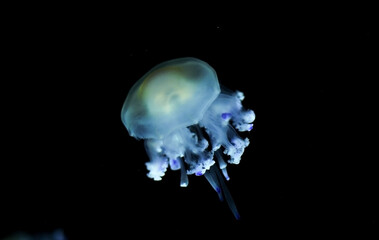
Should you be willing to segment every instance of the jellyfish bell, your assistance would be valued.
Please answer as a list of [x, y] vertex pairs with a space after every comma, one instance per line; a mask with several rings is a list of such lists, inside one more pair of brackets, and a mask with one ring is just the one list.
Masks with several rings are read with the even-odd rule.
[[[245, 149], [249, 144], [249, 138], [242, 139], [236, 131], [248, 131], [252, 129], [255, 116], [254, 112], [243, 107], [241, 102], [244, 98], [243, 93], [238, 91], [233, 92], [220, 86], [215, 70], [207, 63], [195, 58], [179, 58], [159, 64], [146, 73], [130, 90], [122, 108], [121, 117], [123, 123], [131, 136], [137, 139], [144, 139], [146, 151], [150, 161], [146, 163], [148, 172], [147, 176], [155, 180], [161, 180], [168, 168], [181, 171], [180, 186], [188, 186], [188, 175], [204, 176], [222, 200], [226, 200], [235, 217], [239, 219], [239, 214], [232, 198], [224, 182], [222, 175], [229, 181], [229, 176], [226, 170], [227, 163], [235, 164], [239, 163]], [[223, 154], [229, 157], [228, 161], [224, 160]]]
[[164, 137], [175, 129], [186, 127], [198, 123], [203, 117], [204, 113], [220, 93], [220, 88], [216, 73], [213, 68], [203, 61], [193, 58], [181, 58], [161, 63], [145, 74], [132, 88], [129, 92], [122, 109], [122, 120], [128, 131], [131, 136], [144, 139], [150, 138], [157, 139]]

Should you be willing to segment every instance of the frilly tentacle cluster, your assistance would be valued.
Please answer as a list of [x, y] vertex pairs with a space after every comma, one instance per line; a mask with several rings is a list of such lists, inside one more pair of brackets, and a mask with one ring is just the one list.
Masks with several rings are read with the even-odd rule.
[[182, 169], [182, 173], [180, 186], [188, 186], [188, 175], [194, 174], [198, 176], [204, 175], [208, 169], [217, 162], [226, 179], [230, 179], [226, 171], [226, 164], [220, 153], [221, 152], [229, 156], [228, 163], [235, 164], [239, 164], [244, 150], [249, 144], [249, 138], [242, 139], [236, 131], [250, 131], [253, 127], [253, 122], [255, 118], [255, 113], [251, 110], [245, 110], [240, 102], [245, 98], [242, 92], [238, 91], [232, 94], [224, 92], [220, 94], [205, 113], [203, 119], [197, 124], [185, 128], [177, 129], [168, 135], [161, 139], [149, 139], [145, 140], [145, 147], [150, 159], [146, 164], [148, 171], [148, 177], [157, 180], [161, 180], [169, 165], [172, 170]]

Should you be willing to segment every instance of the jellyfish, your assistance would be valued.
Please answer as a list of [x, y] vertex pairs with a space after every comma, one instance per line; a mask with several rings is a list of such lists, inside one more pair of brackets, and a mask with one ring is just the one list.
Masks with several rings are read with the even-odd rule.
[[240, 137], [236, 130], [241, 132], [252, 130], [255, 117], [254, 111], [244, 108], [241, 102], [244, 98], [244, 94], [239, 91], [232, 91], [219, 84], [216, 72], [210, 65], [200, 59], [187, 57], [175, 59], [161, 63], [154, 67], [139, 79], [130, 90], [122, 107], [121, 118], [130, 136], [139, 139], [143, 139], [149, 161], [145, 163], [148, 171], [147, 176], [157, 181], [161, 180], [168, 168], [172, 170], [180, 170], [180, 187], [186, 187], [189, 182], [188, 175], [204, 176], [218, 195], [220, 200], [225, 199], [236, 219], [241, 218], [223, 178], [230, 179], [226, 169], [228, 164], [239, 164], [245, 148], [249, 145], [249, 139]]

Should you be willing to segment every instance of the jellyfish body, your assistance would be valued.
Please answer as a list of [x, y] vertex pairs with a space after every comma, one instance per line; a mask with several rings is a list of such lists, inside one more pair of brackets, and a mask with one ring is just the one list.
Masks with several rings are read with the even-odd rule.
[[[249, 144], [249, 138], [242, 139], [235, 131], [248, 131], [252, 129], [255, 116], [254, 112], [243, 107], [241, 102], [245, 96], [239, 91], [233, 92], [220, 86], [215, 70], [205, 62], [195, 58], [179, 58], [159, 64], [144, 75], [130, 90], [122, 108], [121, 117], [123, 123], [131, 136], [137, 139], [144, 139], [146, 150], [150, 160], [146, 165], [149, 177], [155, 180], [161, 180], [169, 166], [173, 170], [181, 170], [180, 186], [184, 187], [188, 185], [188, 175], [205, 176], [218, 195], [221, 200], [225, 198], [236, 218], [239, 218], [238, 211], [218, 169], [220, 169], [225, 179], [230, 180], [226, 169], [227, 163], [238, 164], [245, 149]], [[223, 154], [229, 157], [227, 161], [223, 159]]]

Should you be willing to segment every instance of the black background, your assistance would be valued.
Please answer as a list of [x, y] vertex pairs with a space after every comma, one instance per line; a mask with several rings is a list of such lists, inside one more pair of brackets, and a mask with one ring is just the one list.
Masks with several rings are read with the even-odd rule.
[[[376, 31], [375, 18], [368, 6], [361, 9], [306, 6], [225, 6], [221, 9], [192, 4], [165, 8], [126, 6], [52, 6], [34, 11], [25, 6], [8, 20], [14, 27], [10, 27], [9, 42], [11, 72], [8, 97], [5, 106], [10, 124], [5, 125], [6, 141], [2, 163], [2, 218], [7, 220], [1, 227], [2, 237], [18, 230], [33, 233], [63, 229], [70, 239], [94, 239], [127, 238], [134, 234], [140, 237], [194, 237], [231, 235], [235, 237], [316, 236], [374, 232], [378, 225], [376, 158], [366, 152], [374, 146], [372, 129], [368, 127], [371, 121], [375, 96], [374, 77], [369, 73], [374, 68]], [[255, 111], [256, 119], [253, 131], [240, 135], [249, 138], [251, 143], [245, 151], [240, 164], [227, 167], [231, 180], [227, 183], [242, 218], [236, 222], [226, 203], [220, 201], [204, 177], [190, 176], [188, 188], [179, 187], [179, 172], [168, 171], [162, 181], [156, 182], [147, 178], [145, 164], [148, 160], [142, 142], [131, 138], [120, 121], [120, 111], [129, 89], [145, 73], [158, 63], [178, 57], [195, 57], [206, 61], [216, 70], [221, 84], [245, 94], [244, 106]]]

